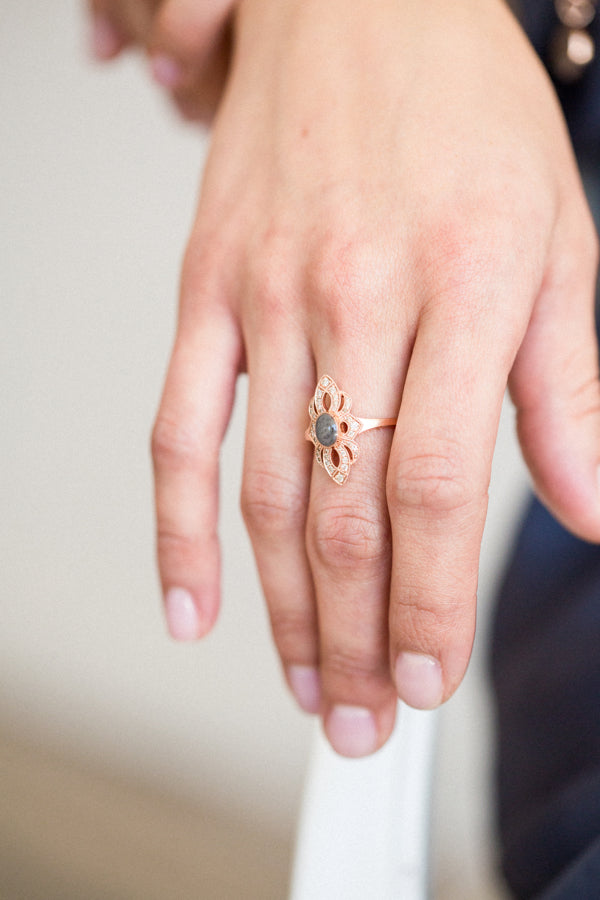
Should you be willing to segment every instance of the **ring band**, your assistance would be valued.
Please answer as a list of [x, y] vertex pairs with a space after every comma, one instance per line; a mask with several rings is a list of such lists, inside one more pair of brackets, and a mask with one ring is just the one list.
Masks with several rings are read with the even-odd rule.
[[350, 414], [352, 399], [341, 390], [330, 376], [324, 375], [320, 379], [309, 407], [310, 425], [305, 434], [305, 438], [314, 444], [316, 462], [324, 468], [335, 483], [344, 484], [348, 477], [351, 466], [359, 456], [359, 447], [355, 440], [358, 434], [374, 428], [395, 426], [397, 418], [360, 418]]

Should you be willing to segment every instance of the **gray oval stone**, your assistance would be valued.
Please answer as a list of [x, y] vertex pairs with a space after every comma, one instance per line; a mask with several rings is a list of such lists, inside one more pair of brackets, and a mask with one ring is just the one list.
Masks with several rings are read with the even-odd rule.
[[315, 426], [315, 430], [317, 439], [322, 446], [329, 447], [333, 446], [336, 442], [338, 435], [338, 428], [336, 423], [331, 415], [324, 413], [317, 418]]

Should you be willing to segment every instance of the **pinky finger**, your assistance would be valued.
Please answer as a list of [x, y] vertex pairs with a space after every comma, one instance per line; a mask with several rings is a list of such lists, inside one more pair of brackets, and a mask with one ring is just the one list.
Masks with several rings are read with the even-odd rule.
[[239, 339], [234, 325], [225, 314], [213, 314], [210, 321], [196, 326], [192, 332], [180, 332], [172, 355], [162, 400], [152, 435], [152, 452], [154, 460], [158, 563], [169, 631], [177, 640], [193, 640], [201, 637], [211, 629], [218, 614], [220, 586], [220, 555], [217, 534], [218, 504], [218, 466], [220, 447], [231, 412], [239, 363]]

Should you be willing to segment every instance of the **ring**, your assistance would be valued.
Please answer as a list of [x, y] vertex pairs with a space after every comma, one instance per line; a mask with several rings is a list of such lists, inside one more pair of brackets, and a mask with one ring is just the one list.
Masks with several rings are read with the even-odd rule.
[[325, 469], [334, 482], [341, 485], [347, 480], [351, 466], [359, 456], [359, 447], [355, 440], [357, 435], [372, 428], [395, 426], [397, 418], [380, 418], [368, 419], [356, 417], [350, 414], [352, 400], [348, 395], [341, 391], [331, 377], [324, 375], [320, 379], [309, 407], [310, 425], [305, 434], [305, 438], [313, 443], [315, 448], [315, 458], [318, 464]]

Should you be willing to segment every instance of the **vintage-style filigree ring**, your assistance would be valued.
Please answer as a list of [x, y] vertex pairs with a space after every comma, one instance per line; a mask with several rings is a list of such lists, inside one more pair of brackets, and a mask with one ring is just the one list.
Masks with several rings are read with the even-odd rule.
[[351, 466], [359, 456], [359, 447], [355, 440], [358, 434], [373, 428], [395, 426], [397, 420], [393, 418], [359, 418], [350, 414], [352, 400], [348, 395], [341, 391], [331, 377], [325, 375], [320, 378], [314, 396], [309, 405], [310, 425], [305, 434], [306, 439], [314, 444], [316, 462], [324, 468], [335, 483], [344, 484], [348, 477]]

